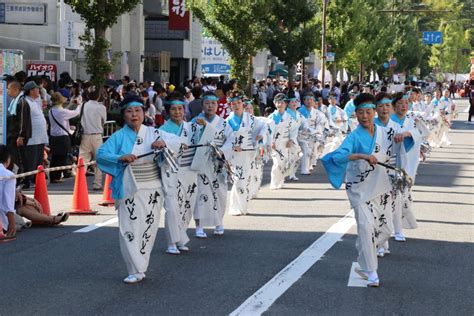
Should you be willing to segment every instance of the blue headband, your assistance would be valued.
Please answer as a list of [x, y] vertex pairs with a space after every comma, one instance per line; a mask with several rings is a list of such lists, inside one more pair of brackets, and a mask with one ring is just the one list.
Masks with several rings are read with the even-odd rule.
[[385, 98], [377, 102], [377, 104], [383, 104], [392, 103], [392, 100], [390, 99]]
[[213, 95], [205, 95], [207, 96], [203, 96], [202, 100], [203, 98], [203, 100], [218, 101], [219, 99], [219, 98]]
[[336, 99], [336, 96], [329, 96], [328, 99]]
[[124, 105], [123, 106], [122, 108], [133, 107], [140, 107], [144, 106], [143, 104], [137, 101], [133, 101]]
[[228, 101], [229, 103], [234, 102], [238, 100], [241, 100], [242, 98], [242, 96], [236, 96], [232, 98], [228, 98]]
[[293, 101], [297, 101], [298, 100], [295, 96], [294, 98], [287, 98], [288, 103], [289, 102]]
[[314, 96], [305, 96], [304, 99], [307, 100], [313, 99], [314, 100], [315, 99]]
[[250, 99], [248, 99], [244, 101], [244, 103], [249, 104], [253, 104], [253, 101]]
[[185, 103], [184, 101], [178, 100], [173, 100], [169, 101], [166, 101], [165, 104], [170, 105], [184, 105]]
[[375, 105], [372, 103], [363, 103], [355, 107], [358, 109], [369, 108], [375, 109]]
[[406, 95], [403, 95], [402, 99], [404, 100], [408, 100], [409, 99], [409, 95], [405, 94]]

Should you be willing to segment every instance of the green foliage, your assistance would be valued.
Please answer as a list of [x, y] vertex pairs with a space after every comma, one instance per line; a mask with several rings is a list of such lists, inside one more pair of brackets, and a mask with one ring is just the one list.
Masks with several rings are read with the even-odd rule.
[[189, 0], [186, 5], [200, 21], [206, 31], [219, 41], [228, 52], [231, 58], [231, 76], [237, 79], [238, 84], [241, 88], [250, 89], [253, 68], [252, 59], [260, 49], [264, 48], [264, 41], [263, 34], [264, 24], [262, 18], [266, 12], [267, 0]]
[[[113, 63], [117, 56], [113, 56], [112, 61], [107, 60], [107, 51], [111, 46], [110, 42], [106, 40], [105, 35], [107, 28], [112, 27], [117, 21], [118, 17], [134, 9], [142, 0], [93, 0], [89, 1], [81, 0], [64, 0], [64, 2], [72, 7], [73, 11], [79, 14], [84, 21], [87, 28], [85, 34], [80, 37], [81, 42], [84, 47], [87, 65], [87, 71], [91, 76], [91, 80], [95, 85], [100, 86], [104, 84], [106, 77], [113, 69]], [[94, 35], [91, 33], [94, 29]]]
[[271, 53], [288, 66], [289, 74], [289, 82], [293, 81], [292, 70], [293, 66], [315, 49], [319, 39], [319, 26], [316, 22], [315, 17], [318, 11], [318, 8], [315, 1], [309, 0], [294, 0], [290, 1], [280, 0], [274, 0], [269, 2], [268, 7], [268, 13], [265, 18], [266, 24], [265, 37], [265, 41]]
[[142, 0], [68, 0], [64, 0], [64, 2], [72, 7], [74, 12], [79, 14], [85, 22], [87, 27], [90, 29], [94, 29], [98, 27], [105, 29], [111, 27], [116, 23], [118, 18], [123, 14], [132, 11]]

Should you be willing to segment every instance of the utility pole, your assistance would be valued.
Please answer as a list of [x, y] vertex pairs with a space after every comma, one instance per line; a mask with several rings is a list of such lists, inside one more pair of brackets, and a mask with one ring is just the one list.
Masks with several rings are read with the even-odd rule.
[[321, 78], [322, 84], [321, 88], [324, 88], [325, 80], [325, 73], [326, 53], [326, 23], [327, 11], [327, 7], [329, 0], [323, 0], [323, 15], [322, 36], [322, 46], [321, 67]]

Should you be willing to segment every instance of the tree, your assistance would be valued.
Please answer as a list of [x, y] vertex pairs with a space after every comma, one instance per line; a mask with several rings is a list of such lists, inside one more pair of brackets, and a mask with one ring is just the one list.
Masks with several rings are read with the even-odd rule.
[[288, 71], [289, 83], [293, 82], [294, 66], [302, 59], [308, 56], [310, 52], [316, 48], [319, 38], [319, 27], [315, 22], [315, 18], [318, 8], [315, 2], [311, 0], [294, 0], [290, 1], [280, 0], [274, 0], [269, 2], [268, 7], [268, 13], [266, 16], [266, 22], [265, 41], [271, 53], [288, 66]]
[[229, 52], [231, 68], [231, 76], [237, 79], [237, 83], [239, 87], [245, 89], [250, 93], [253, 73], [253, 58], [259, 50], [263, 48], [265, 43], [263, 37], [263, 22], [262, 17], [265, 16], [267, 0], [190, 0], [187, 4], [190, 9], [209, 33], [222, 44], [225, 49]]
[[87, 64], [86, 70], [91, 76], [91, 81], [98, 86], [102, 86], [105, 81], [106, 77], [112, 70], [113, 65], [107, 58], [107, 51], [111, 46], [110, 42], [106, 40], [105, 36], [106, 30], [114, 25], [122, 14], [129, 12], [134, 9], [142, 0], [93, 0], [89, 1], [81, 0], [64, 0], [64, 2], [72, 7], [73, 11], [79, 14], [84, 21], [87, 28], [85, 34], [80, 38], [84, 46]]

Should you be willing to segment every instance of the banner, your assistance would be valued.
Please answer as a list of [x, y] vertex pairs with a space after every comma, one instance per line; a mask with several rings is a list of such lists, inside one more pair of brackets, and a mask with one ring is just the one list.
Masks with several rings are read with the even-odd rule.
[[169, 21], [168, 26], [169, 30], [189, 30], [190, 24], [190, 14], [185, 5], [185, 0], [169, 0]]
[[27, 75], [30, 76], [44, 76], [42, 75], [48, 76], [54, 83], [57, 79], [57, 68], [55, 64], [37, 63], [33, 63], [31, 64], [27, 64], [26, 71], [27, 69]]

